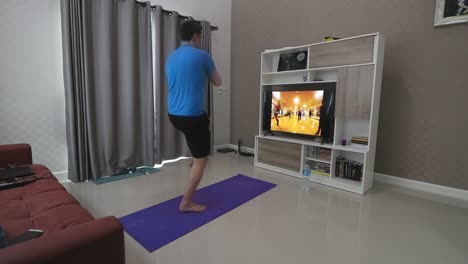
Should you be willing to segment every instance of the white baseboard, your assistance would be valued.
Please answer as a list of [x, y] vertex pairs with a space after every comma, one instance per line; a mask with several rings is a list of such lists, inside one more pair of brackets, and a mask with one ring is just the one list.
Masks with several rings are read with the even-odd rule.
[[449, 187], [427, 183], [413, 180], [406, 179], [402, 178], [378, 173], [374, 173], [374, 180], [385, 183], [417, 190], [427, 192], [433, 193], [439, 195], [446, 196], [459, 199], [468, 201], [468, 191]]
[[54, 172], [52, 173], [57, 179], [61, 184], [68, 182], [70, 182], [70, 180], [68, 178], [68, 171], [64, 171], [60, 172]]
[[[214, 147], [214, 151], [215, 150], [226, 148], [233, 148], [231, 144], [226, 144], [222, 145], [219, 145]], [[238, 147], [234, 148], [237, 149], [237, 148]]]
[[[233, 144], [224, 144], [226, 145], [222, 145], [216, 146], [214, 148], [215, 150], [223, 148], [231, 148], [237, 151], [238, 150], [238, 146]], [[250, 153], [254, 154], [255, 152], [256, 151], [252, 148], [242, 147], [242, 150], [247, 152]]]

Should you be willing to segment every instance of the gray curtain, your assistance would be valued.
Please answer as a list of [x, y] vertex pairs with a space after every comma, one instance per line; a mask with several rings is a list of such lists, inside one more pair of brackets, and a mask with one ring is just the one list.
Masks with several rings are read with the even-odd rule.
[[154, 165], [153, 103], [151, 47], [151, 9], [149, 4], [137, 4], [133, 1], [111, 0], [61, 0], [64, 67], [64, 74], [66, 97], [67, 130], [69, 169], [69, 177], [72, 181], [77, 182], [115, 174], [124, 168], [148, 165]]
[[[212, 85], [207, 78], [207, 86], [205, 92], [206, 103], [205, 104], [205, 110], [208, 115], [209, 115], [210, 119], [211, 142], [211, 154], [213, 154], [214, 140], [214, 121], [213, 102], [213, 92]], [[211, 31], [210, 29], [211, 25], [209, 22], [205, 21], [201, 21], [202, 29], [203, 27], [202, 36], [202, 49], [212, 55], [211, 44]]]
[[157, 6], [151, 11], [153, 64], [153, 79], [154, 101], [154, 132], [155, 138], [154, 142], [155, 154], [155, 159], [157, 163], [167, 160], [190, 155], [185, 139], [182, 133], [176, 130], [170, 122], [168, 116], [168, 107], [167, 102], [168, 88], [165, 73], [165, 63], [168, 56], [180, 46], [180, 25], [183, 21], [177, 12], [172, 12], [172, 15], [163, 12], [162, 6]]

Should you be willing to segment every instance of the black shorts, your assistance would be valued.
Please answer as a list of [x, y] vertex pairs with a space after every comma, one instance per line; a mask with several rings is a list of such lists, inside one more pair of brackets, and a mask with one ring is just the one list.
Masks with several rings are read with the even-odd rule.
[[184, 134], [189, 148], [194, 158], [202, 158], [206, 157], [210, 154], [211, 146], [210, 122], [207, 115], [205, 114], [201, 116], [191, 117], [181, 116], [169, 115], [169, 118], [174, 127], [180, 131]]

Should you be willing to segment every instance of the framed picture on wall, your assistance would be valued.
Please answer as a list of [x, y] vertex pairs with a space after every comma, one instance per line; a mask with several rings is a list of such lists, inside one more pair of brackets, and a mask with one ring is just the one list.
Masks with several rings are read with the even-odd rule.
[[440, 26], [468, 22], [468, 0], [436, 0], [436, 6], [434, 26]]

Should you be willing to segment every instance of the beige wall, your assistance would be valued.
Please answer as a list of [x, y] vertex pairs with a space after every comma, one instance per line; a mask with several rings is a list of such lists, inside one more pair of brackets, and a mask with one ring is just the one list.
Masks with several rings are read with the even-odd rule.
[[27, 143], [31, 144], [34, 163], [47, 165], [60, 180], [66, 180], [68, 165], [65, 120], [65, 95], [63, 77], [63, 69], [60, 6], [60, 0], [0, 0], [0, 7], [0, 144]]
[[376, 172], [436, 184], [468, 190], [468, 131], [468, 23], [447, 27], [433, 28], [435, 1], [423, 0], [355, 0], [351, 1], [305, 0], [233, 0], [232, 5], [232, 50], [231, 137], [231, 143], [236, 143], [239, 138], [249, 147], [254, 147], [254, 137], [258, 132], [258, 117], [260, 53], [266, 49], [320, 42], [323, 36], [334, 32], [340, 38], [381, 31], [387, 38], [376, 162]]

